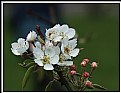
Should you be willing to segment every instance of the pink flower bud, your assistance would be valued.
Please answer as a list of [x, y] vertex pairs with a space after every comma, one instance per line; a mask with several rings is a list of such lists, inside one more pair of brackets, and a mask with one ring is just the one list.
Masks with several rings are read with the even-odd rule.
[[88, 79], [85, 83], [85, 86], [90, 87], [92, 86], [92, 81], [91, 83]]
[[88, 76], [89, 78], [89, 73], [88, 72], [84, 72], [83, 75], [83, 77], [87, 78]]
[[76, 71], [75, 70], [71, 70], [70, 73], [72, 75], [76, 74]]
[[30, 46], [29, 51], [32, 52], [33, 52], [34, 48], [35, 48], [33, 44], [30, 42], [29, 43], [29, 48]]
[[87, 63], [85, 62], [87, 61], [83, 61], [79, 64], [83, 67], [85, 67]]
[[89, 61], [89, 59], [85, 59], [82, 61], [85, 61], [87, 64]]
[[77, 66], [74, 65], [70, 66], [71, 71], [72, 70], [75, 70], [77, 68], [75, 67]]
[[96, 62], [92, 62], [91, 66], [92, 68], [96, 68], [97, 67], [97, 63]]

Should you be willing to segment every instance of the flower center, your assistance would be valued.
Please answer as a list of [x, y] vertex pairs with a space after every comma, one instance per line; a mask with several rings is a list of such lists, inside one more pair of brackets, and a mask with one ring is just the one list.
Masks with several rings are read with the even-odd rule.
[[55, 31], [51, 31], [53, 32], [49, 32], [48, 36], [49, 36], [50, 39], [53, 33], [54, 35], [55, 33]]
[[64, 57], [61, 53], [59, 57], [59, 62], [62, 63], [63, 63], [64, 59]]
[[50, 62], [50, 56], [49, 58], [46, 54], [43, 58], [44, 59], [41, 59], [44, 65], [45, 64], [49, 64]]
[[61, 32], [60, 34], [62, 37], [63, 39], [65, 37], [64, 32]]
[[67, 45], [67, 47], [64, 47], [64, 53], [69, 54], [70, 53], [70, 49]]

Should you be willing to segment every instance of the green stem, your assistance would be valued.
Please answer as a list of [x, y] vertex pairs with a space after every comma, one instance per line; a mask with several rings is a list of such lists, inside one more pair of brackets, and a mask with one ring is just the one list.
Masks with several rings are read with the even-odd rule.
[[62, 72], [61, 71], [57, 71], [58, 74], [60, 78], [61, 83], [65, 85], [65, 86], [68, 90], [69, 91], [73, 91], [68, 82], [63, 76]]

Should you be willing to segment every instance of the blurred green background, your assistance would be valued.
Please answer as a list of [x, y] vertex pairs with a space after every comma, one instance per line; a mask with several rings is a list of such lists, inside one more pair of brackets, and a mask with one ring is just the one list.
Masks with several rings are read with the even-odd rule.
[[[53, 4], [56, 17], [57, 23], [66, 24], [67, 24], [71, 27], [75, 28], [77, 32], [78, 42], [78, 47], [85, 48], [80, 53], [78, 57], [74, 59], [74, 61], [77, 67], [77, 72], [80, 72], [81, 68], [80, 66], [80, 62], [85, 58], [89, 58], [90, 62], [95, 61], [99, 63], [98, 67], [93, 74], [93, 78], [91, 80], [92, 82], [97, 83], [107, 88], [106, 92], [107, 91], [119, 91], [119, 65], [120, 67], [119, 60], [119, 8], [119, 4]], [[4, 2], [4, 25], [3, 38], [4, 42], [3, 47], [4, 47], [3, 64], [3, 80], [4, 86], [3, 84], [4, 91], [22, 91], [21, 88], [21, 82], [24, 75], [27, 69], [23, 68], [18, 65], [18, 63], [23, 61], [24, 60], [20, 56], [16, 56], [12, 54], [11, 49], [11, 43], [16, 42], [18, 38], [23, 37], [25, 38], [27, 34], [31, 29], [35, 30], [35, 25], [38, 24], [40, 25], [44, 34], [44, 28], [52, 27], [54, 25], [48, 25], [44, 23], [39, 19], [35, 16], [27, 15], [26, 11], [25, 13], [26, 8], [30, 8], [41, 16], [46, 18], [47, 19], [52, 19], [53, 17], [51, 18], [49, 17], [51, 13], [49, 15], [49, 12], [50, 4], [18, 4], [20, 5], [14, 4], [5, 4]], [[44, 91], [44, 87], [51, 79], [48, 73], [52, 73], [50, 72], [46, 72], [43, 74], [38, 75], [35, 73], [33, 73], [30, 78], [24, 91]], [[58, 83], [55, 83], [52, 88], [51, 91], [67, 91], [64, 86], [60, 87], [62, 86]], [[95, 91], [102, 91], [100, 90], [92, 90]], [[88, 68], [87, 71], [89, 70]]]

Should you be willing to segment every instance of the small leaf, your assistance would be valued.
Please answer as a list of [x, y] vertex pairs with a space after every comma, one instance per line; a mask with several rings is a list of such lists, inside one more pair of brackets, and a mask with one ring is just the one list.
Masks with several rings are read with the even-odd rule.
[[51, 87], [53, 83], [55, 80], [54, 78], [53, 80], [49, 82], [46, 86], [45, 91], [47, 91], [49, 87]]
[[94, 89], [94, 87], [92, 86], [87, 87], [89, 86], [85, 87], [88, 89]]
[[31, 62], [29, 63], [24, 67], [29, 67], [36, 64], [35, 62]]
[[35, 62], [31, 62], [27, 64], [18, 63], [18, 65], [23, 66], [21, 67], [27, 68], [33, 65], [35, 65]]
[[30, 66], [32, 67], [29, 67], [25, 74], [23, 79], [22, 82], [22, 91], [24, 88], [25, 87], [30, 75], [34, 68], [34, 66]]
[[107, 89], [102, 86], [97, 84], [93, 84], [93, 88], [94, 87], [98, 89], [106, 90]]
[[79, 73], [74, 74], [77, 76], [81, 76], [81, 74]]
[[20, 63], [18, 63], [18, 65], [24, 67], [24, 64]]
[[34, 65], [34, 60], [28, 59], [26, 59], [23, 63], [19, 63], [17, 64], [23, 67], [31, 67], [29, 66]]
[[27, 59], [23, 62], [23, 64], [27, 64], [31, 62], [35, 62], [33, 61], [35, 60]]

